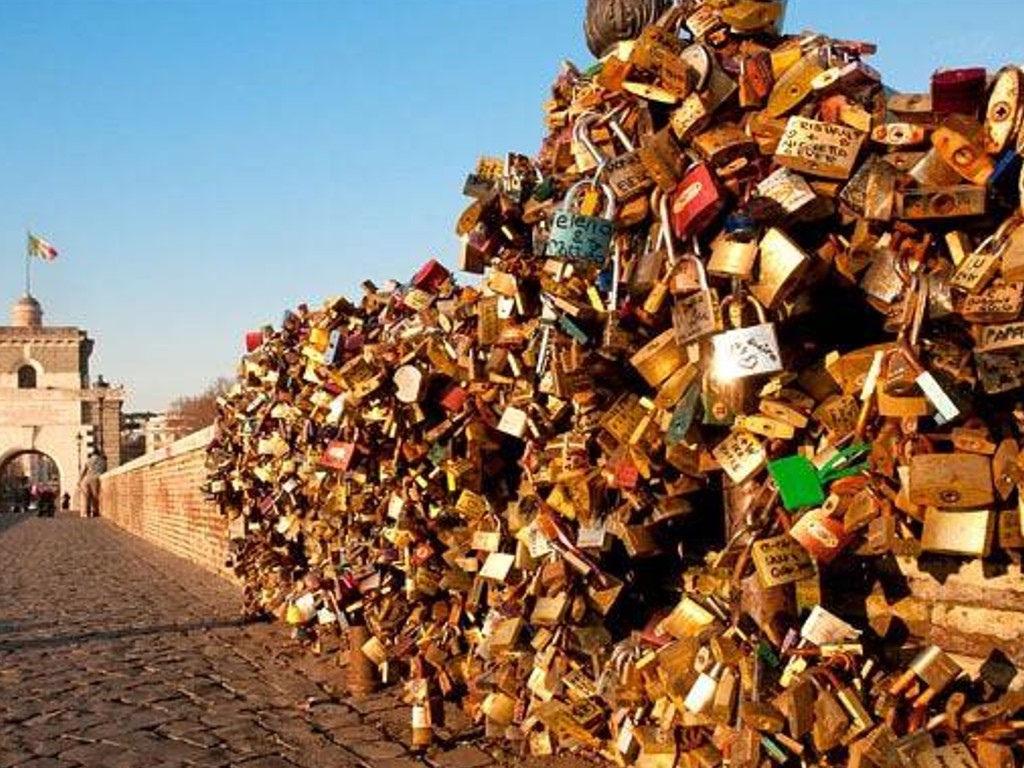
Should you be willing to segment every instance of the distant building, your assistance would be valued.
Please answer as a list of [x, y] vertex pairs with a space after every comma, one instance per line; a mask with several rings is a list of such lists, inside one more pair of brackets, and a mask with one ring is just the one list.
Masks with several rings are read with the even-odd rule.
[[108, 469], [118, 466], [122, 461], [120, 417], [124, 394], [123, 388], [109, 386], [100, 378], [94, 383], [90, 381], [89, 362], [94, 343], [83, 329], [67, 326], [44, 327], [42, 307], [34, 297], [25, 295], [13, 304], [10, 326], [0, 326], [0, 503], [8, 504], [21, 493], [25, 483], [45, 483], [58, 493], [69, 492], [74, 498], [81, 468], [94, 447], [106, 456]]
[[123, 458], [126, 462], [145, 454], [162, 448], [186, 435], [189, 431], [180, 415], [167, 413], [163, 414], [151, 412], [132, 412], [123, 415], [121, 435]]
[[144, 426], [145, 444], [145, 449], [147, 453], [160, 449], [174, 442], [188, 434], [188, 430], [180, 416], [173, 414], [157, 414], [147, 420]]

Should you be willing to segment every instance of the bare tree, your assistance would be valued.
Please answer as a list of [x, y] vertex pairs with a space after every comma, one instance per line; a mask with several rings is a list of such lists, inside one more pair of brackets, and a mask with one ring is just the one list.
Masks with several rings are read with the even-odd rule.
[[234, 383], [233, 379], [226, 377], [219, 377], [200, 394], [192, 396], [182, 396], [172, 401], [168, 409], [168, 416], [178, 420], [185, 433], [192, 432], [210, 425], [214, 423], [217, 413], [217, 398], [231, 387]]

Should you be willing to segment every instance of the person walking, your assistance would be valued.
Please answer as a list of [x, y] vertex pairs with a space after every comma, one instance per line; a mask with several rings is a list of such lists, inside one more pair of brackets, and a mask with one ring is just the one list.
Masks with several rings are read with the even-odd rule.
[[87, 460], [81, 474], [82, 491], [85, 499], [86, 517], [99, 517], [100, 476], [106, 471], [107, 465], [105, 457], [94, 449]]

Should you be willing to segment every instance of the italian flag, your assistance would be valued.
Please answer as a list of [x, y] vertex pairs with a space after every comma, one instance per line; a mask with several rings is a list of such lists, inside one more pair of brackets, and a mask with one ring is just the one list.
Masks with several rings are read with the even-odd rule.
[[54, 260], [59, 254], [58, 249], [41, 237], [29, 232], [27, 248], [29, 256], [33, 256], [48, 261]]

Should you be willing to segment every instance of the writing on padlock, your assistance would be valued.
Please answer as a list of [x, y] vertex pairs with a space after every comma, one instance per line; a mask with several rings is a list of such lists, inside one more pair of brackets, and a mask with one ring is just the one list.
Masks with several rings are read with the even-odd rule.
[[549, 258], [572, 261], [598, 267], [603, 265], [609, 256], [615, 228], [614, 220], [615, 208], [613, 193], [606, 187], [598, 187], [606, 199], [606, 206], [601, 216], [588, 216], [572, 210], [577, 198], [587, 187], [594, 188], [594, 183], [589, 181], [579, 181], [568, 190], [562, 207], [554, 211], [549, 223], [550, 230], [544, 253]]
[[[783, 370], [781, 353], [773, 324], [767, 321], [764, 310], [760, 303], [752, 297], [747, 297], [747, 302], [755, 308], [758, 320], [756, 325], [730, 329], [712, 336], [714, 355], [712, 366], [715, 378], [726, 381], [776, 373]], [[721, 310], [724, 317], [736, 298], [729, 296], [722, 302]]]
[[672, 309], [672, 323], [678, 345], [685, 346], [722, 330], [722, 316], [719, 306], [716, 292], [708, 286], [707, 277], [703, 263], [692, 254], [683, 261], [695, 267], [699, 282], [699, 289], [688, 296], [676, 299]]

